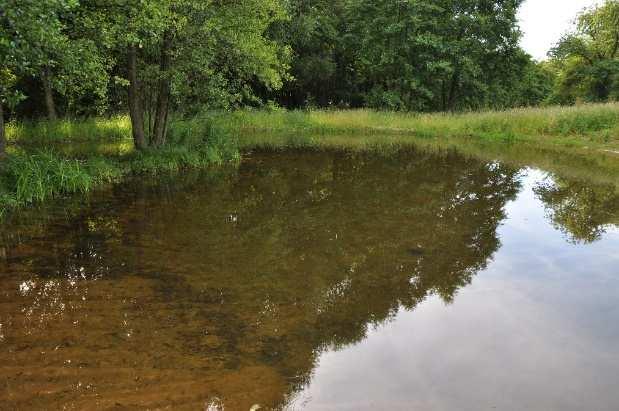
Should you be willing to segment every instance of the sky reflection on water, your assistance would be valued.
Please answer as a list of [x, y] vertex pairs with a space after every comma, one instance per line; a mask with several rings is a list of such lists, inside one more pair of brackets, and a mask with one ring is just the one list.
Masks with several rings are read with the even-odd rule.
[[320, 356], [310, 385], [292, 398], [286, 409], [336, 409], [340, 410], [385, 409], [478, 410], [482, 409], [521, 410], [615, 410], [619, 404], [619, 392], [614, 388], [619, 374], [619, 354], [616, 343], [619, 336], [619, 230], [609, 227], [602, 241], [586, 245], [566, 244], [566, 238], [547, 222], [543, 205], [534, 193], [534, 186], [547, 178], [543, 172], [529, 170], [523, 180], [523, 188], [516, 201], [507, 204], [507, 219], [499, 230], [502, 246], [487, 269], [477, 274], [471, 285], [459, 291], [452, 304], [446, 304], [438, 297], [431, 297], [411, 311], [401, 311], [394, 320], [371, 331], [364, 341], [339, 351], [329, 351]]

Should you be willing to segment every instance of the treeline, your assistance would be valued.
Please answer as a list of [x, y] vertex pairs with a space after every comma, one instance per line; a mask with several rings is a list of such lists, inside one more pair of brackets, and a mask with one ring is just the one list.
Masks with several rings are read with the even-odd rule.
[[619, 0], [608, 0], [604, 5], [584, 11], [576, 19], [573, 30], [567, 33], [549, 53], [550, 58], [543, 66], [545, 70], [552, 73], [554, 82], [548, 101], [554, 104], [572, 104], [578, 102], [596, 102], [615, 101], [619, 100]]
[[606, 101], [619, 99], [619, 1], [613, 0], [580, 14], [573, 30], [554, 47], [547, 62], [537, 63], [518, 46], [521, 35], [516, 14], [522, 0], [174, 0], [0, 0], [0, 153], [4, 152], [4, 119], [10, 117], [72, 117], [129, 112], [136, 148], [165, 145], [170, 111], [187, 115], [206, 109], [227, 109], [250, 106], [319, 107], [367, 107], [393, 110], [446, 111], [527, 106], [549, 103], [571, 104], [581, 101]]
[[355, 107], [364, 106], [383, 109], [428, 111], [438, 111], [537, 104], [543, 98], [543, 94], [530, 92], [536, 84], [544, 81], [535, 64], [518, 46], [520, 35], [517, 23], [517, 12], [522, 0], [445, 0], [423, 1], [363, 0], [316, 0], [292, 2], [289, 12], [291, 19], [283, 24], [283, 40], [293, 48], [291, 71], [294, 80], [277, 95], [277, 100], [286, 106], [299, 107], [307, 105]]
[[497, 109], [545, 104], [573, 104], [579, 102], [603, 102], [619, 99], [619, 0], [609, 0], [600, 6], [583, 10], [575, 19], [573, 27], [550, 52], [547, 61], [537, 63], [518, 45], [521, 37], [517, 16], [522, 0], [299, 0], [289, 2], [288, 9], [290, 19], [279, 24], [278, 39], [292, 48], [291, 74], [293, 79], [275, 94], [274, 100], [287, 107], [319, 106], [368, 107], [379, 109], [430, 111], [476, 110], [487, 108]]
[[[286, 18], [285, 8], [278, 0], [209, 1], [187, 0], [3, 0], [0, 28], [0, 59], [4, 60], [2, 79], [3, 105], [20, 110], [26, 91], [38, 88], [39, 101], [44, 101], [47, 115], [52, 121], [60, 113], [71, 116], [123, 111], [130, 113], [135, 144], [138, 149], [164, 145], [170, 109], [174, 107], [183, 110], [190, 107], [241, 104], [252, 99], [254, 89], [260, 87], [267, 89], [281, 88], [287, 69], [289, 48], [267, 35], [273, 24]], [[31, 105], [36, 101], [28, 98]]]

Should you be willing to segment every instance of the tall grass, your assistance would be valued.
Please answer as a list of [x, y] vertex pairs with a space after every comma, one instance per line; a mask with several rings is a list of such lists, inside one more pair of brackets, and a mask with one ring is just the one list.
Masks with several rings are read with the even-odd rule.
[[5, 187], [14, 188], [15, 197], [26, 203], [43, 200], [54, 195], [69, 192], [89, 192], [94, 180], [85, 167], [76, 160], [68, 160], [59, 158], [50, 152], [40, 152], [32, 155], [17, 155], [10, 157], [6, 172], [3, 177]]
[[486, 160], [499, 160], [517, 166], [533, 166], [557, 173], [564, 176], [614, 184], [619, 190], [619, 103], [522, 109], [454, 114], [441, 113], [431, 114], [380, 112], [370, 110], [258, 111], [247, 110], [228, 113], [208, 113], [188, 121], [187, 125], [196, 133], [201, 128], [214, 128], [237, 136], [240, 150], [264, 149], [279, 150], [294, 148], [366, 150], [387, 154], [402, 147], [412, 145], [430, 150], [456, 149], [465, 154]]
[[[280, 111], [276, 112], [242, 111], [212, 117], [216, 126], [242, 134], [241, 144], [251, 145], [261, 143], [255, 139], [257, 134], [271, 138], [267, 134], [310, 134], [315, 135], [355, 134], [361, 137], [374, 134], [391, 134], [402, 135], [398, 140], [406, 143], [406, 136], [425, 137], [467, 137], [503, 141], [533, 141], [547, 145], [585, 146], [589, 144], [616, 147], [619, 140], [619, 103], [565, 107], [532, 108], [457, 114], [430, 114], [381, 112], [366, 110]], [[274, 145], [284, 144], [286, 140], [280, 138]], [[324, 139], [317, 139], [316, 144]]]
[[11, 142], [19, 142], [23, 144], [33, 143], [44, 144], [58, 142], [93, 141], [115, 141], [131, 138], [131, 123], [128, 116], [117, 116], [108, 118], [92, 118], [75, 120], [69, 119], [64, 119], [51, 122], [49, 121], [35, 121], [13, 122], [8, 124], [6, 130], [7, 140]]
[[[226, 140], [218, 144], [228, 144], [229, 136], [240, 136], [240, 145], [250, 147], [261, 139], [275, 138], [274, 145], [302, 144], [306, 138], [298, 135], [331, 136], [342, 134], [364, 136], [376, 134], [384, 135], [393, 134], [402, 136], [401, 141], [406, 142], [407, 136], [426, 137], [469, 137], [489, 140], [512, 141], [535, 141], [541, 144], [584, 145], [591, 143], [616, 147], [619, 139], [619, 103], [609, 103], [562, 107], [528, 108], [499, 111], [476, 112], [456, 114], [446, 113], [431, 114], [384, 112], [362, 109], [358, 110], [272, 111], [244, 110], [229, 112], [207, 112], [190, 119], [173, 121], [170, 130], [170, 140], [176, 145], [190, 146], [203, 143], [208, 136], [224, 136]], [[109, 118], [97, 118], [82, 120], [60, 120], [56, 122], [34, 122], [12, 123], [7, 126], [8, 140], [19, 144], [90, 141], [101, 143], [106, 142], [131, 141], [131, 124], [127, 115]], [[297, 135], [289, 138], [271, 137], [278, 134]], [[315, 143], [327, 140], [318, 138]]]

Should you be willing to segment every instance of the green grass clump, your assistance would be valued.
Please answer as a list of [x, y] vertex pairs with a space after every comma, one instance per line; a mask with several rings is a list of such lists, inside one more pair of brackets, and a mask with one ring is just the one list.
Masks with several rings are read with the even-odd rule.
[[[190, 168], [204, 168], [229, 162], [237, 162], [240, 158], [237, 142], [226, 132], [209, 124], [207, 128], [203, 122], [193, 126], [182, 123], [176, 124], [171, 128], [169, 144], [161, 148], [136, 152], [124, 134], [122, 126], [126, 122], [121, 118], [107, 120], [112, 124], [106, 126], [106, 120], [94, 119], [67, 126], [68, 122], [32, 124], [11, 127], [13, 143], [7, 161], [0, 167], [0, 216], [4, 215], [8, 210], [72, 193], [87, 193], [96, 186], [116, 182], [129, 175], [168, 173]], [[97, 131], [99, 139], [81, 139], [81, 133], [94, 126], [113, 131], [107, 136], [104, 131]], [[32, 134], [37, 130], [51, 133], [42, 138]], [[58, 139], [66, 138], [72, 143], [59, 145]], [[34, 148], [31, 143], [38, 139], [39, 144], [33, 145], [44, 149]]]
[[131, 171], [135, 174], [154, 174], [162, 172], [171, 172], [191, 168], [203, 168], [212, 165], [221, 165], [225, 160], [221, 152], [216, 148], [208, 146], [194, 146], [190, 147], [184, 146], [168, 146], [163, 148], [143, 151], [134, 153], [128, 163]]
[[9, 157], [0, 174], [0, 215], [4, 215], [9, 209], [42, 201], [65, 194], [89, 192], [94, 185], [103, 181], [110, 181], [112, 174], [119, 175], [117, 170], [111, 171], [112, 165], [102, 166], [100, 161], [89, 164], [73, 159], [62, 158], [52, 152], [42, 151], [31, 154], [17, 153]]
[[70, 192], [89, 192], [93, 182], [91, 176], [79, 161], [60, 158], [50, 152], [40, 152], [32, 155], [21, 154], [9, 157], [7, 171], [4, 175], [4, 185], [14, 192], [16, 197], [20, 202], [29, 203], [40, 201], [58, 194]]

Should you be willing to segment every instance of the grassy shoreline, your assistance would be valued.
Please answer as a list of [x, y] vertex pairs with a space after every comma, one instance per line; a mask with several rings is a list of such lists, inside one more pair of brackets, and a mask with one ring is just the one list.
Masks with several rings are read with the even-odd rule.
[[[214, 127], [238, 138], [238, 144], [241, 150], [265, 149], [276, 150], [295, 148], [392, 151], [411, 145], [431, 151], [454, 149], [465, 155], [485, 160], [508, 163], [513, 166], [538, 168], [569, 178], [614, 185], [619, 192], [619, 103], [567, 107], [532, 108], [457, 114], [426, 114], [383, 112], [364, 110], [276, 111], [241, 111], [229, 113], [211, 113], [208, 120]], [[187, 134], [198, 134], [205, 117], [197, 117], [181, 123]]]
[[[83, 138], [78, 134], [59, 139], [52, 134], [32, 134], [32, 138], [28, 137], [12, 142], [6, 164], [0, 166], [0, 219], [11, 210], [74, 193], [87, 193], [96, 187], [118, 182], [136, 175], [170, 173], [185, 169], [201, 169], [226, 163], [235, 163], [240, 160], [239, 151], [236, 145], [218, 135], [207, 135], [191, 144], [171, 145], [155, 150], [135, 151], [130, 137], [116, 135], [106, 139], [91, 141]], [[88, 123], [72, 123], [63, 121], [53, 125], [42, 123], [34, 124], [38, 128], [45, 127], [49, 130], [53, 130], [57, 127], [65, 131], [69, 129], [66, 125], [71, 125], [72, 132], [76, 130], [83, 131], [89, 127]]]
[[363, 110], [283, 111], [240, 111], [228, 113], [206, 113], [193, 118], [171, 122], [169, 146], [155, 151], [135, 152], [132, 145], [130, 122], [126, 116], [71, 121], [10, 123], [7, 128], [7, 137], [11, 144], [8, 162], [0, 172], [0, 213], [48, 199], [77, 192], [87, 192], [97, 186], [121, 180], [129, 175], [152, 174], [190, 168], [201, 168], [239, 160], [240, 152], [261, 149], [277, 150], [295, 148], [389, 151], [412, 145], [429, 150], [455, 149], [468, 156], [502, 161], [518, 166], [533, 166], [570, 177], [615, 184], [619, 188], [619, 103], [612, 104], [508, 110], [510, 111], [456, 114], [411, 114]]
[[[217, 116], [214, 121], [221, 127], [245, 135], [270, 133], [274, 135], [295, 133], [310, 134], [319, 136], [356, 133], [360, 138], [378, 134], [399, 136], [398, 142], [406, 143], [408, 137], [427, 138], [471, 138], [493, 142], [532, 142], [549, 147], [582, 147], [619, 150], [619, 103], [565, 107], [532, 108], [457, 114], [440, 113], [428, 114], [381, 112], [366, 110], [329, 111], [261, 112], [241, 111]], [[357, 144], [353, 140], [348, 144]]]

